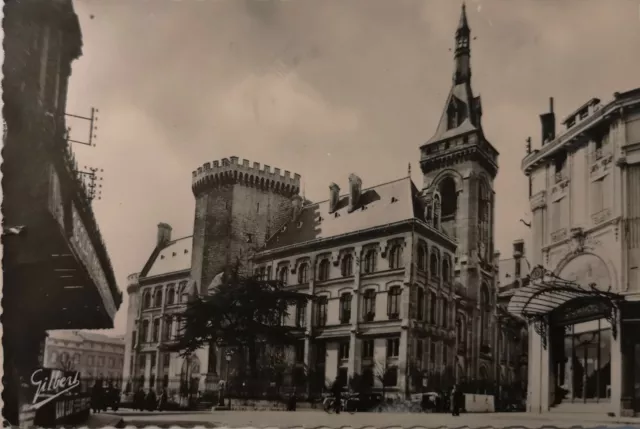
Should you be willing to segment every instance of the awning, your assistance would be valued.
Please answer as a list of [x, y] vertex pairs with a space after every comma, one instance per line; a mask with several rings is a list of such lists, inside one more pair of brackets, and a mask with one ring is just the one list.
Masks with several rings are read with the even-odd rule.
[[[507, 310], [510, 314], [524, 319], [533, 324], [535, 329], [543, 338], [543, 344], [546, 348], [546, 335], [549, 316], [554, 310], [574, 304], [579, 305], [586, 302], [599, 302], [608, 312], [608, 318], [617, 318], [619, 303], [625, 299], [622, 295], [612, 292], [609, 284], [606, 290], [595, 284], [582, 285], [576, 282], [565, 280], [540, 266], [536, 266], [531, 272], [528, 285], [517, 289], [509, 302]], [[615, 335], [615, 323], [613, 323]]]
[[594, 284], [584, 285], [562, 279], [556, 275], [542, 267], [538, 266], [532, 270], [529, 284], [516, 290], [508, 305], [508, 312], [514, 315], [528, 319], [544, 316], [573, 300], [583, 298], [600, 299], [606, 302], [615, 302], [623, 300], [622, 296], [611, 291], [609, 285], [606, 291]]

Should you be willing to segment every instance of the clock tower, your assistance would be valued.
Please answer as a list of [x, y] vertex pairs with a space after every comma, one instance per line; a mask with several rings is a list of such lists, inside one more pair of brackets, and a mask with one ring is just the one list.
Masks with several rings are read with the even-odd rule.
[[422, 197], [426, 203], [425, 220], [457, 240], [456, 269], [458, 294], [462, 297], [458, 310], [465, 313], [467, 318], [469, 350], [461, 358], [470, 360], [468, 378], [490, 378], [493, 372], [492, 357], [494, 353], [494, 311], [497, 293], [493, 255], [494, 251], [494, 212], [495, 198], [493, 183], [498, 171], [498, 152], [486, 138], [482, 128], [482, 108], [480, 96], [474, 96], [471, 85], [470, 48], [470, 29], [468, 24], [465, 5], [463, 4], [459, 22], [455, 35], [454, 66], [452, 85], [434, 135], [420, 147], [421, 157], [420, 163], [423, 179]]

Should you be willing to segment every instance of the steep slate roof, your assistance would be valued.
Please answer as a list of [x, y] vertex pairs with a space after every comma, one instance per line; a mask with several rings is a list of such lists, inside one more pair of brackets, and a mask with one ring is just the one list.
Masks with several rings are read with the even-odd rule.
[[100, 343], [106, 343], [124, 346], [124, 338], [121, 336], [109, 336], [102, 334], [87, 331], [65, 330], [52, 330], [48, 332], [48, 337], [52, 339], [76, 342], [90, 341]]
[[329, 200], [303, 206], [300, 214], [297, 220], [290, 219], [274, 234], [270, 237], [262, 251], [299, 244], [313, 240], [334, 237], [342, 235], [415, 218], [423, 218], [424, 209], [417, 197], [417, 189], [408, 176], [394, 181], [382, 184], [362, 190], [359, 206], [355, 211], [348, 213], [349, 198], [348, 194], [339, 197], [337, 209], [334, 213], [329, 213]]
[[146, 273], [144, 273], [145, 277], [152, 277], [190, 269], [191, 267], [191, 254], [193, 237], [190, 236], [170, 241], [166, 246], [155, 252], [155, 257], [151, 263]]

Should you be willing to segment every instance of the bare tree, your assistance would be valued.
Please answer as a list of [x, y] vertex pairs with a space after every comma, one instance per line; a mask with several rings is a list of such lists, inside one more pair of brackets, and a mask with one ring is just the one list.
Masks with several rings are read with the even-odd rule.
[[386, 387], [392, 387], [397, 385], [397, 367], [389, 365], [386, 360], [376, 360], [373, 370], [374, 377], [381, 382], [382, 388], [382, 395], [385, 399], [386, 391]]

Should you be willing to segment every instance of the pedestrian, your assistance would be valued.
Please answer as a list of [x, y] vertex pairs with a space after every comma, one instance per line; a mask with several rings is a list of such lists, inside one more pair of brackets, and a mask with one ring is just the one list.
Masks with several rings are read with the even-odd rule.
[[464, 396], [457, 385], [454, 385], [450, 396], [450, 404], [452, 416], [460, 416], [460, 409], [462, 408], [462, 404]]
[[337, 377], [333, 384], [332, 389], [334, 397], [334, 409], [337, 415], [338, 413], [339, 415], [342, 405], [342, 386]]

